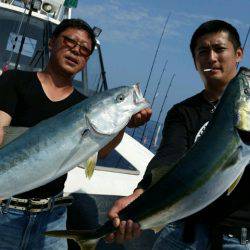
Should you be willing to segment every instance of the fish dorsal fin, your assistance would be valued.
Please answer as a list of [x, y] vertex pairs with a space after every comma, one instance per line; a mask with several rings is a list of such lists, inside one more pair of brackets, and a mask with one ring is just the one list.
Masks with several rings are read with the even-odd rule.
[[97, 154], [95, 154], [89, 158], [86, 162], [85, 170], [85, 174], [88, 179], [90, 179], [92, 176], [93, 175], [97, 160]]
[[244, 170], [236, 179], [231, 185], [228, 189], [227, 192], [228, 197], [233, 191], [236, 187], [241, 179], [242, 175], [243, 177]]
[[18, 127], [6, 126], [8, 127], [4, 127], [4, 139], [2, 145], [1, 143], [1, 147], [5, 146], [6, 145], [12, 141], [20, 136], [30, 128], [24, 127]]
[[88, 241], [90, 242], [82, 241], [84, 242], [80, 241], [76, 241], [80, 247], [81, 250], [94, 250], [96, 249], [97, 241], [99, 240], [94, 240], [92, 241]]

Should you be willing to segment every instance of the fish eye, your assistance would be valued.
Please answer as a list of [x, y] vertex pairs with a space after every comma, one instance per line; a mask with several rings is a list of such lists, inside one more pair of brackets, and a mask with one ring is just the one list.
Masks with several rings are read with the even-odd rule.
[[250, 91], [249, 88], [245, 88], [244, 91], [245, 94], [249, 96], [250, 95]]
[[117, 103], [124, 101], [125, 97], [125, 95], [121, 94], [119, 94], [116, 98], [116, 102], [119, 102]]

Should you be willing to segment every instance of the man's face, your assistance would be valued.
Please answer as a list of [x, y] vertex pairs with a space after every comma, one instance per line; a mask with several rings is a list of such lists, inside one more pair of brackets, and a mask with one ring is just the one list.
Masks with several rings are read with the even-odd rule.
[[[230, 80], [236, 75], [237, 71], [237, 63], [242, 59], [243, 53], [242, 49], [235, 50], [232, 43], [228, 38], [228, 32], [219, 32], [205, 35], [199, 38], [195, 50], [195, 61], [196, 67], [204, 82], [206, 87], [207, 86], [215, 84], [220, 84], [223, 86], [227, 85]], [[204, 71], [204, 69], [213, 69], [210, 71]]]
[[75, 28], [69, 28], [60, 33], [58, 37], [52, 39], [50, 42], [51, 57], [50, 59], [52, 64], [60, 70], [67, 74], [72, 75], [76, 74], [78, 72], [83, 69], [91, 53], [92, 42], [87, 32], [83, 30]]

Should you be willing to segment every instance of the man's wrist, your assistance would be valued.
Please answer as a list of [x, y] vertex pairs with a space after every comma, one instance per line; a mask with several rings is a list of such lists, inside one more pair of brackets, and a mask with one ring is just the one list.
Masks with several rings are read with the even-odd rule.
[[133, 195], [138, 197], [139, 196], [143, 193], [144, 193], [145, 190], [141, 188], [138, 188], [134, 190]]

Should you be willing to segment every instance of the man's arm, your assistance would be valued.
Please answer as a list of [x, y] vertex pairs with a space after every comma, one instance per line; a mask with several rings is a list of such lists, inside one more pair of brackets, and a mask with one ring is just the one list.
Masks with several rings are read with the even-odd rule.
[[138, 224], [130, 220], [121, 222], [118, 215], [119, 211], [126, 207], [130, 203], [137, 198], [151, 185], [152, 179], [152, 170], [162, 166], [166, 167], [166, 172], [168, 171], [168, 167], [179, 159], [186, 151], [188, 147], [187, 138], [187, 129], [185, 125], [185, 121], [182, 115], [177, 108], [172, 108], [168, 113], [165, 121], [162, 140], [159, 148], [156, 154], [150, 162], [147, 168], [143, 178], [140, 182], [137, 187], [131, 195], [118, 199], [108, 213], [109, 218], [113, 220], [113, 225], [119, 229], [116, 233], [108, 235], [105, 239], [109, 242], [112, 242], [114, 240], [118, 243], [123, 243], [124, 241], [132, 239], [140, 235], [140, 229]]
[[[0, 110], [0, 149], [1, 147], [2, 142], [3, 144], [4, 134], [4, 128], [5, 126], [9, 126], [11, 121], [11, 116], [6, 113], [5, 112]], [[2, 201], [2, 199], [0, 199], [0, 204]]]
[[4, 133], [3, 128], [3, 127], [8, 126], [9, 126], [13, 116], [14, 115], [18, 97], [16, 85], [17, 79], [16, 72], [18, 71], [7, 71], [0, 76], [0, 146], [3, 142]]
[[113, 220], [113, 225], [117, 228], [118, 228], [117, 232], [109, 234], [105, 239], [108, 242], [112, 242], [114, 239], [117, 243], [121, 244], [125, 241], [137, 238], [141, 235], [141, 232], [140, 227], [138, 223], [134, 223], [132, 220], [124, 221], [120, 221], [118, 213], [129, 204], [139, 197], [144, 191], [143, 189], [137, 188], [139, 189], [134, 190], [133, 194], [121, 198], [116, 201], [111, 208], [108, 213], [108, 217]]
[[4, 136], [4, 127], [9, 126], [12, 118], [11, 117], [10, 115], [5, 112], [0, 110], [0, 147], [3, 142]]

